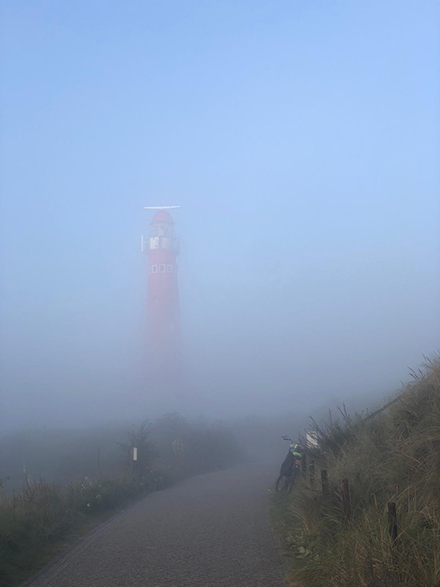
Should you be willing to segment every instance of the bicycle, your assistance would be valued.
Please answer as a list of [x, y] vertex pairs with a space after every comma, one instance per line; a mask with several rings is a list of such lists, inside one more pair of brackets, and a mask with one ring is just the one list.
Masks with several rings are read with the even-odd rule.
[[[296, 478], [301, 474], [301, 462], [292, 456], [294, 459], [293, 463], [287, 463], [284, 461], [281, 467], [280, 474], [276, 482], [275, 487], [275, 492], [284, 491], [289, 494], [295, 484]], [[291, 438], [286, 436], [282, 436], [283, 439], [287, 441], [293, 442]]]
[[301, 468], [301, 464], [296, 460], [294, 466], [290, 474], [280, 474], [276, 482], [275, 489], [276, 492], [283, 491], [290, 493], [296, 481], [296, 480], [300, 473]]

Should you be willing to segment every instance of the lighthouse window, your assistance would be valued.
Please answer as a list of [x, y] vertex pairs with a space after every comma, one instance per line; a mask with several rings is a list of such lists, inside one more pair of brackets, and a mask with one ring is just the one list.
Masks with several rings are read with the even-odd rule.
[[165, 266], [166, 265], [162, 264], [160, 265], [159, 266], [159, 271], [161, 272], [165, 272]]
[[172, 273], [173, 269], [173, 265], [172, 264], [168, 264], [167, 267], [167, 271], [168, 273]]
[[151, 268], [152, 273], [157, 273], [157, 265], [152, 265]]

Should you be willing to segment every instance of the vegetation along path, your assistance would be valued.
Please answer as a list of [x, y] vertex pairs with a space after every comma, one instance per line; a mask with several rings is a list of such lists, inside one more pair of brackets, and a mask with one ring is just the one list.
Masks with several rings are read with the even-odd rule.
[[134, 586], [165, 587], [283, 587], [284, 565], [278, 544], [269, 527], [267, 490], [276, 471], [260, 466], [248, 465], [228, 470], [197, 476], [169, 489], [148, 495], [145, 499], [93, 532], [36, 578], [25, 584], [34, 587], [130, 587]]

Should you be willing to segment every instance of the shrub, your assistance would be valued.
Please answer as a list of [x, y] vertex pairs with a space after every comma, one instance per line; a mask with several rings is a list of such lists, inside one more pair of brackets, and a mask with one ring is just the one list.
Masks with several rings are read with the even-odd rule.
[[189, 422], [181, 416], [175, 413], [166, 415], [155, 421], [152, 427], [152, 437], [157, 445], [160, 458], [156, 465], [165, 467], [169, 474], [178, 477], [218, 470], [236, 464], [242, 456], [233, 431], [221, 422], [210, 423], [205, 421]]

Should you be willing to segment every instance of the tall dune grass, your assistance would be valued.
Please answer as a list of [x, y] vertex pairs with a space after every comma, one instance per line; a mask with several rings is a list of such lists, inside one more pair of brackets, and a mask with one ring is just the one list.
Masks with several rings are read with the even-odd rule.
[[[420, 372], [414, 374], [414, 380], [387, 410], [373, 418], [351, 417], [343, 410], [340, 421], [331, 420], [316, 426], [320, 439], [320, 447], [307, 456], [317, 464], [314, 485], [310, 485], [310, 478], [304, 477], [289, 497], [277, 497], [278, 518], [292, 563], [289, 585], [300, 587], [438, 587], [440, 583], [440, 360], [429, 360]], [[396, 502], [398, 517], [398, 539], [394, 544], [388, 530], [387, 502]], [[352, 520], [348, 524], [342, 511], [341, 479], [349, 479]], [[323, 496], [319, 482], [319, 468], [327, 470], [329, 479], [329, 496]]]

